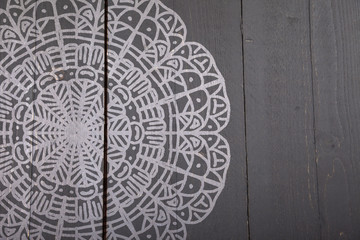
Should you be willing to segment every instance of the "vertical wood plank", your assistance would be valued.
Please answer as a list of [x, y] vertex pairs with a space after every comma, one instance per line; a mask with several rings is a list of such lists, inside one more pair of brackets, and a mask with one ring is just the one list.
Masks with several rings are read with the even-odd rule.
[[248, 158], [249, 172], [250, 226], [251, 239], [319, 239], [320, 235], [316, 185], [316, 170], [314, 154], [313, 114], [309, 30], [309, 2], [304, 0], [278, 0], [274, 1], [254, 0], [243, 0], [245, 78]]
[[189, 239], [248, 239], [247, 226], [246, 177], [245, 136], [244, 118], [242, 54], [241, 25], [241, 2], [237, 0], [208, 0], [205, 2], [201, 0], [173, 0], [165, 2], [173, 2], [173, 9], [180, 15], [187, 26], [189, 41], [196, 41], [202, 43], [213, 55], [220, 70], [224, 77], [227, 91], [231, 105], [231, 112], [229, 125], [224, 129], [223, 133], [229, 143], [231, 152], [231, 159], [224, 190], [221, 194], [211, 214], [204, 221], [189, 228]]
[[[5, 1], [8, 14], [15, 19], [9, 27], [3, 26], [1, 36], [11, 40], [9, 57], [16, 59], [7, 70], [11, 74], [5, 74], [2, 91], [6, 91], [13, 95], [18, 103], [12, 110], [11, 119], [12, 125], [12, 155], [17, 166], [10, 177], [11, 183], [6, 188], [18, 196], [16, 200], [25, 204], [28, 209], [5, 209], [12, 216], [6, 221], [12, 221], [15, 226], [10, 229], [2, 230], [8, 239], [67, 239], [82, 238], [101, 239], [102, 227], [103, 147], [103, 130], [104, 112], [103, 108], [104, 76], [104, 33], [103, 6], [101, 1], [64, 0], [28, 1], [10, 1]], [[9, 199], [5, 205], [16, 205], [15, 200]], [[2, 66], [9, 66], [5, 57], [2, 61]], [[28, 227], [27, 231], [23, 235], [23, 224]], [[5, 45], [9, 45], [6, 40], [1, 42]], [[12, 90], [6, 84], [13, 85]]]
[[[114, 2], [110, 2], [109, 11], [109, 107], [109, 137], [108, 164], [109, 162], [107, 239], [130, 238], [145, 239], [229, 239], [247, 236], [246, 227], [246, 193], [244, 135], [242, 93], [242, 73], [240, 19], [240, 2], [231, 0], [226, 2], [210, 1], [206, 4], [202, 1], [150, 1]], [[117, 110], [123, 121], [121, 128], [113, 129], [117, 126], [114, 116]], [[123, 132], [123, 139], [128, 145], [119, 146], [119, 132]], [[228, 97], [231, 104], [231, 119], [229, 123]], [[137, 140], [135, 134], [138, 129], [142, 138]], [[148, 122], [152, 124], [154, 131], [146, 126]], [[141, 91], [132, 88], [138, 84]], [[129, 123], [132, 130], [125, 131]], [[230, 154], [233, 156], [229, 167]], [[148, 137], [154, 140], [148, 143]], [[225, 82], [222, 77], [219, 72], [223, 73]], [[129, 97], [120, 99], [121, 95]], [[144, 180], [138, 182], [139, 176]]]
[[103, 1], [84, 1], [80, 0], [72, 1], [67, 0], [61, 1], [37, 1], [35, 13], [36, 19], [37, 41], [35, 48], [35, 61], [39, 74], [35, 79], [37, 90], [36, 98], [32, 103], [32, 152], [33, 170], [32, 179], [33, 183], [31, 207], [30, 238], [61, 239], [85, 238], [100, 239], [102, 234], [103, 162], [104, 118], [104, 22], [104, 8]]
[[314, 73], [315, 119], [317, 150], [317, 157], [319, 177], [319, 192], [322, 232], [322, 239], [360, 239], [359, 227], [360, 223], [360, 164], [359, 160], [360, 152], [359, 148], [360, 138], [360, 132], [359, 128], [360, 116], [359, 98], [360, 86], [359, 76], [360, 52], [359, 42], [360, 36], [360, 3], [356, 1], [321, 1], [311, 1], [313, 69]]
[[[25, 150], [21, 143], [24, 135], [24, 129], [21, 123], [23, 119], [22, 115], [28, 106], [28, 102], [32, 101], [33, 97], [32, 93], [34, 81], [33, 74], [24, 72], [24, 62], [30, 62], [34, 59], [34, 55], [31, 49], [34, 45], [35, 35], [24, 35], [20, 33], [19, 28], [20, 24], [19, 15], [24, 13], [23, 6], [18, 9], [16, 6], [11, 6], [10, 1], [1, 1], [0, 4], [0, 239], [27, 239], [29, 233], [30, 207], [31, 181], [31, 168], [29, 156], [29, 152], [25, 152]], [[29, 45], [23, 44], [29, 41]], [[18, 77], [16, 81], [16, 74]]]

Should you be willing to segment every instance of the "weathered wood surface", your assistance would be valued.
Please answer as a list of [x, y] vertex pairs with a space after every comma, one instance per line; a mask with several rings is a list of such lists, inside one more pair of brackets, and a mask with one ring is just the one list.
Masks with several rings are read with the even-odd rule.
[[[188, 239], [360, 239], [360, 154], [358, 146], [360, 142], [360, 77], [360, 4], [355, 0], [343, 1], [327, 0], [163, 0], [167, 14], [161, 17], [161, 12], [146, 3], [133, 12], [124, 0], [120, 8], [113, 7], [120, 1], [109, 0], [108, 16], [105, 20], [103, 1], [71, 0], [5, 0], [0, 2], [0, 233], [4, 239], [71, 239], [75, 238], [112, 239], [126, 238], [143, 239], [169, 238]], [[180, 126], [192, 123], [194, 113], [204, 105], [208, 112], [216, 112], [226, 99], [222, 97], [222, 82], [219, 72], [224, 76], [227, 96], [231, 105], [230, 121], [226, 119], [227, 107], [214, 124], [204, 121], [202, 130], [189, 131]], [[147, 77], [134, 79], [148, 92], [146, 105], [138, 102], [141, 97], [126, 99], [127, 94], [136, 92], [128, 83], [138, 72]], [[194, 88], [187, 82], [189, 71], [206, 77], [210, 81], [214, 75], [220, 80]], [[103, 205], [103, 161], [105, 155], [109, 168], [106, 175], [107, 205]], [[219, 71], [210, 78], [206, 69], [206, 62], [215, 63]], [[151, 57], [156, 44], [165, 44], [156, 50], [164, 53], [158, 62]], [[179, 52], [192, 44], [193, 48], [210, 51], [202, 55], [200, 51]], [[143, 135], [143, 143], [134, 136], [127, 138], [130, 130]], [[157, 34], [159, 29], [175, 38], [163, 39]], [[218, 174], [217, 178], [202, 176], [204, 170]], [[107, 151], [103, 151], [104, 134], [108, 136]], [[226, 140], [211, 148], [220, 135]], [[104, 32], [107, 28], [109, 41], [105, 48]], [[189, 70], [178, 66], [177, 61], [188, 64]], [[210, 97], [212, 89], [220, 89], [216, 97]], [[215, 165], [230, 159], [230, 165]], [[186, 103], [190, 104], [190, 115], [186, 114]], [[107, 90], [109, 94], [105, 102], [103, 92]], [[160, 1], [153, 0], [154, 6], [159, 7]], [[105, 61], [110, 64], [105, 74]], [[171, 28], [176, 18], [179, 24]], [[213, 158], [214, 150], [221, 154]], [[157, 65], [148, 67], [146, 61]], [[151, 102], [155, 97], [161, 104]], [[213, 126], [222, 130], [215, 133]], [[192, 66], [191, 57], [197, 58]], [[199, 142], [203, 148], [195, 149]], [[203, 188], [212, 184], [211, 190]], [[194, 94], [187, 94], [188, 87]], [[27, 20], [20, 24], [19, 18]], [[108, 128], [104, 129], [105, 118]], [[104, 211], [108, 218], [102, 218]]]
[[243, 4], [244, 52], [245, 89], [246, 93], [246, 118], [247, 134], [249, 185], [250, 239], [319, 239], [320, 235], [317, 196], [315, 156], [313, 122], [312, 89], [309, 20], [309, 5], [307, 0], [285, 0], [267, 1], [263, 0], [244, 0]]
[[360, 239], [360, 147], [360, 130], [359, 126], [360, 120], [360, 67], [360, 3], [356, 1], [314, 1], [310, 4], [311, 10], [312, 58], [313, 66], [315, 119], [317, 159], [319, 176], [319, 203], [321, 218], [321, 227], [322, 239]]

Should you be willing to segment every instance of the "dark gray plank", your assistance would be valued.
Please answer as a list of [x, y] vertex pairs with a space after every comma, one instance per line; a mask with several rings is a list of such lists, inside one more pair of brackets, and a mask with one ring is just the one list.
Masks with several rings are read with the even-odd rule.
[[322, 230], [322, 239], [360, 239], [360, 233], [359, 229], [360, 221], [360, 163], [359, 159], [360, 153], [360, 130], [359, 126], [360, 118], [360, 108], [359, 101], [360, 83], [359, 79], [360, 49], [359, 43], [360, 35], [360, 5], [358, 1], [321, 1], [311, 1], [312, 39], [313, 66], [314, 76], [315, 116], [318, 170], [319, 174], [319, 193]]
[[[207, 6], [201, 1], [164, 1], [164, 5], [158, 0], [109, 3], [109, 86], [110, 100], [108, 120], [109, 124], [108, 152], [109, 170], [108, 186], [107, 237], [111, 239], [125, 238], [144, 239], [230, 239], [246, 236], [246, 203], [243, 110], [242, 95], [237, 93], [242, 92], [241, 43], [239, 23], [240, 4], [236, 1], [227, 1], [227, 5], [216, 1], [209, 1]], [[120, 128], [114, 123], [116, 110], [123, 119], [123, 124]], [[123, 132], [123, 142], [130, 143], [119, 148], [117, 131]], [[231, 122], [229, 122], [229, 98], [232, 105]], [[230, 154], [234, 156], [229, 167]], [[121, 85], [121, 91], [115, 91]], [[148, 127], [148, 122], [152, 125], [152, 129]], [[121, 99], [121, 95], [129, 97]], [[209, 228], [217, 230], [209, 232]], [[224, 74], [224, 80], [220, 73]]]
[[[0, 110], [0, 239], [27, 239], [29, 231], [31, 182], [31, 152], [27, 151], [22, 143], [25, 134], [24, 127], [21, 123], [25, 112], [27, 111], [28, 105], [33, 99], [32, 91], [34, 82], [33, 75], [25, 72], [24, 65], [34, 59], [34, 54], [33, 50], [35, 37], [34, 34], [22, 34], [19, 29], [20, 22], [19, 15], [23, 13], [23, 9], [18, 9], [10, 5], [10, 1], [1, 1], [0, 4]], [[27, 41], [32, 44], [26, 45]]]
[[[84, 238], [101, 239], [102, 229], [103, 141], [104, 110], [103, 106], [104, 78], [104, 22], [102, 18], [104, 8], [101, 1], [66, 0], [28, 1], [23, 0], [15, 1], [5, 1], [7, 14], [13, 18], [9, 26], [1, 25], [5, 32], [0, 35], [13, 41], [9, 44], [5, 40], [2, 44], [12, 46], [8, 54], [15, 59], [11, 67], [2, 57], [2, 63], [10, 73], [5, 75], [9, 83], [4, 89], [12, 94], [17, 103], [10, 116], [12, 124], [12, 153], [16, 165], [7, 186], [1, 188], [1, 191], [11, 191], [16, 200], [9, 199], [3, 206], [14, 205], [13, 209], [5, 209], [10, 215], [5, 221], [11, 221], [14, 226], [10, 229], [2, 229], [9, 239], [65, 239]], [[18, 209], [18, 202], [22, 202], [27, 209]]]
[[102, 1], [66, 0], [59, 1], [53, 0], [39, 1], [35, 4], [36, 31], [37, 39], [35, 49], [35, 64], [38, 72], [35, 76], [36, 95], [31, 105], [32, 117], [28, 122], [31, 128], [33, 175], [30, 228], [30, 239], [65, 239], [84, 238], [101, 239], [103, 219], [103, 189], [104, 101], [104, 25], [104, 6]]
[[307, 0], [278, 0], [274, 1], [258, 0], [244, 0], [243, 4], [245, 72], [247, 138], [249, 171], [250, 227], [251, 239], [320, 239], [316, 185], [316, 171], [314, 153], [312, 94], [309, 31], [309, 5]]
[[239, 0], [226, 0], [222, 1], [214, 0], [208, 0], [205, 2], [201, 0], [174, 0], [168, 3], [173, 2], [173, 9], [180, 15], [187, 26], [188, 32], [188, 40], [202, 43], [212, 54], [225, 80], [227, 92], [230, 100], [231, 110], [230, 121], [228, 127], [224, 129], [223, 134], [228, 140], [231, 152], [231, 159], [224, 190], [221, 194], [212, 212], [204, 221], [189, 228], [188, 235], [188, 239], [247, 239], [247, 217], [246, 194], [246, 173], [245, 150], [245, 138], [243, 92], [242, 84], [243, 80], [242, 73], [242, 57], [240, 19], [241, 21], [241, 5]]

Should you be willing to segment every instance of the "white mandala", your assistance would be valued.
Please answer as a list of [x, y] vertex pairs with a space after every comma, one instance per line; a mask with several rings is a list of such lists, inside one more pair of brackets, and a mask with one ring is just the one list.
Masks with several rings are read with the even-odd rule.
[[[230, 159], [229, 145], [220, 133], [229, 123], [230, 105], [225, 89], [225, 82], [209, 52], [200, 44], [186, 41], [186, 27], [177, 15], [158, 0], [109, 0], [108, 15], [108, 48], [107, 59], [104, 54], [104, 7], [101, 0], [3, 0], [0, 4], [0, 230], [0, 239], [74, 239], [101, 239], [103, 220], [103, 203], [104, 89], [107, 89], [107, 150], [108, 156], [107, 221], [107, 239], [186, 239], [186, 225], [200, 223], [211, 211], [223, 188]], [[104, 86], [104, 59], [108, 60], [108, 86]]]

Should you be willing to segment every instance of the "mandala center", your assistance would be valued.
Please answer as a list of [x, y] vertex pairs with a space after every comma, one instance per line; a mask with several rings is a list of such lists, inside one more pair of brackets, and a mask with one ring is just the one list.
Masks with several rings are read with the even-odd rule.
[[78, 122], [70, 122], [72, 123], [68, 124], [65, 130], [65, 132], [68, 142], [72, 144], [81, 144], [85, 142], [85, 141], [89, 136], [89, 130], [85, 125], [85, 124]]
[[[37, 99], [25, 113], [25, 136], [27, 143], [25, 147], [32, 153], [33, 163], [39, 172], [41, 176], [51, 183], [66, 184], [71, 187], [77, 188], [79, 186], [87, 187], [95, 185], [102, 181], [103, 175], [101, 168], [103, 159], [103, 134], [104, 130], [103, 115], [103, 87], [99, 84], [93, 81], [86, 79], [73, 79], [52, 84], [40, 92]], [[47, 158], [42, 157], [45, 152], [49, 155]]]

